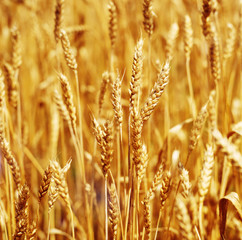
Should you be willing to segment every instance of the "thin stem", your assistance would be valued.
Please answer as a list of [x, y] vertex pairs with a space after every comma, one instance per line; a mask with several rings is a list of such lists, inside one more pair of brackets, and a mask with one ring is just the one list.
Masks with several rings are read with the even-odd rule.
[[[149, 37], [148, 48], [148, 69], [147, 73], [148, 87], [148, 94], [149, 94], [151, 87], [151, 37]], [[151, 134], [151, 121], [152, 120], [148, 121], [147, 132], [147, 150], [149, 153], [150, 148]], [[148, 170], [147, 172], [149, 172]]]
[[119, 198], [120, 196], [120, 183], [121, 167], [121, 158], [120, 153], [121, 155], [120, 142], [120, 133], [121, 132], [117, 131], [116, 142], [117, 140], [117, 190]]
[[108, 204], [107, 200], [108, 202], [107, 191], [107, 177], [105, 177], [105, 239], [108, 240]]
[[81, 171], [84, 183], [85, 185], [86, 183], [85, 171], [84, 160], [84, 156], [83, 139], [82, 123], [81, 110], [80, 92], [79, 85], [78, 75], [77, 71], [74, 71], [76, 84], [76, 88], [77, 100], [78, 109], [79, 127], [79, 135], [80, 147], [81, 165]]
[[192, 113], [193, 118], [195, 118], [197, 116], [197, 112], [196, 107], [194, 96], [192, 83], [191, 79], [190, 68], [190, 58], [186, 58], [186, 70], [188, 83], [190, 98], [191, 100], [190, 105]]
[[203, 201], [200, 201], [199, 206], [199, 227], [202, 240], [204, 235], [203, 231], [202, 218], [203, 218], [202, 215]]
[[75, 235], [74, 224], [74, 220], [73, 213], [71, 207], [69, 207], [71, 218], [72, 230], [72, 234], [73, 240], [75, 240]]
[[159, 212], [159, 217], [158, 218], [156, 230], [154, 240], [158, 239], [157, 238], [157, 237], [159, 226], [160, 221], [161, 217], [161, 209]]
[[[24, 175], [24, 165], [23, 161], [24, 155], [22, 148], [23, 150], [22, 135], [22, 124], [21, 107], [21, 101], [20, 88], [20, 84], [17, 85], [19, 86], [18, 93], [17, 110], [17, 118], [18, 136], [18, 140], [21, 151], [20, 149], [19, 154], [19, 160], [20, 170], [23, 177]], [[18, 78], [18, 69], [15, 75], [16, 81]]]
[[47, 236], [47, 240], [49, 240], [50, 234], [50, 211], [48, 214], [48, 223]]
[[228, 160], [226, 156], [225, 155], [224, 160], [222, 174], [222, 180], [220, 188], [220, 196], [219, 194], [220, 198], [219, 196], [220, 200], [225, 194], [226, 189], [229, 175], [230, 171], [230, 166], [228, 164]]

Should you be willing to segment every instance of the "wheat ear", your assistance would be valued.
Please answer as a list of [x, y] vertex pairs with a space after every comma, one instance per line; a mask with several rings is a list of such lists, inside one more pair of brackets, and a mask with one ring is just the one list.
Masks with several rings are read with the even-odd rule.
[[12, 49], [12, 58], [11, 62], [14, 69], [19, 69], [22, 63], [21, 49], [20, 38], [20, 34], [17, 28], [18, 27], [13, 27], [11, 30]]
[[[0, 70], [0, 111], [1, 123], [2, 125], [2, 120], [4, 107], [5, 97], [5, 87], [4, 80], [4, 76], [1, 69]], [[1, 132], [0, 134], [1, 136]]]
[[208, 191], [211, 180], [214, 163], [214, 159], [212, 146], [210, 146], [208, 145], [205, 153], [203, 165], [198, 183], [199, 201], [199, 221], [200, 231], [202, 236], [204, 235], [202, 223], [202, 212], [203, 202], [206, 195]]
[[69, 115], [66, 105], [65, 105], [61, 96], [57, 90], [55, 90], [52, 97], [53, 97], [53, 100], [57, 107], [58, 111], [60, 115], [63, 119], [64, 120], [68, 123], [71, 123], [70, 115]]
[[210, 127], [212, 131], [216, 129], [217, 124], [216, 119], [216, 110], [214, 98], [215, 94], [215, 91], [211, 91], [210, 96], [209, 94], [208, 109], [208, 118], [210, 125]]
[[228, 38], [226, 39], [226, 43], [223, 54], [223, 60], [228, 60], [232, 55], [235, 47], [236, 39], [236, 30], [234, 26], [230, 23], [229, 22], [227, 26], [228, 32]]
[[153, 33], [154, 25], [153, 21], [154, 13], [152, 7], [152, 0], [144, 0], [143, 3], [143, 19], [144, 17], [143, 23], [145, 32], [148, 34], [149, 38], [150, 38]]
[[236, 146], [230, 142], [229, 141], [227, 138], [223, 137], [219, 130], [215, 129], [212, 133], [217, 145], [220, 147], [222, 152], [226, 155], [227, 155], [232, 164], [235, 168], [241, 175], [242, 172], [242, 157], [241, 153], [237, 150]]
[[188, 196], [190, 192], [191, 185], [189, 179], [189, 174], [188, 172], [184, 167], [180, 161], [178, 165], [179, 170], [180, 178], [182, 189], [182, 195], [184, 198], [188, 198]]
[[18, 83], [15, 77], [15, 72], [13, 66], [7, 63], [4, 63], [5, 78], [7, 83], [7, 88], [8, 98], [10, 105], [14, 107], [15, 108], [17, 108], [18, 98]]
[[168, 62], [167, 62], [162, 69], [159, 75], [158, 74], [158, 79], [153, 88], [149, 96], [144, 105], [141, 109], [140, 116], [141, 114], [142, 121], [147, 121], [154, 110], [159, 101], [160, 98], [165, 88], [169, 81], [169, 75], [170, 67]]
[[3, 155], [5, 158], [11, 170], [13, 177], [15, 183], [17, 188], [19, 188], [21, 182], [20, 169], [18, 164], [10, 149], [9, 144], [7, 140], [1, 136], [0, 143], [0, 145]]
[[25, 184], [20, 188], [18, 198], [15, 204], [15, 210], [16, 214], [15, 218], [16, 222], [16, 226], [15, 233], [13, 238], [14, 240], [23, 239], [27, 232], [28, 228], [28, 205], [29, 193], [29, 189], [27, 185]]
[[161, 207], [159, 213], [159, 215], [157, 223], [156, 231], [154, 239], [156, 240], [158, 232], [159, 225], [163, 208], [164, 208], [166, 200], [167, 200], [169, 194], [171, 183], [171, 172], [166, 170], [162, 178], [160, 192], [160, 199]]
[[115, 185], [114, 184], [110, 184], [112, 185], [108, 188], [109, 200], [108, 198], [109, 211], [110, 217], [109, 215], [109, 220], [111, 224], [111, 227], [113, 235], [113, 239], [115, 240], [117, 239], [117, 235], [119, 220], [119, 208], [117, 198]]
[[100, 116], [102, 108], [104, 101], [105, 94], [107, 90], [108, 84], [110, 80], [110, 75], [106, 70], [102, 75], [102, 80], [101, 84], [99, 97], [98, 101], [99, 107], [99, 116]]
[[76, 109], [74, 105], [73, 99], [73, 95], [71, 89], [70, 84], [66, 76], [62, 74], [60, 74], [58, 75], [61, 85], [62, 91], [62, 95], [64, 103], [65, 104], [71, 120], [71, 123], [74, 133], [76, 129]]
[[54, 33], [56, 42], [58, 42], [60, 38], [61, 30], [63, 27], [63, 21], [64, 5], [64, 0], [56, 0], [55, 15], [55, 20]]
[[[195, 120], [194, 120], [192, 128], [191, 133], [188, 150], [188, 156], [190, 155], [193, 150], [194, 150], [198, 142], [199, 137], [200, 139], [200, 133], [201, 135], [202, 128], [206, 120], [207, 116], [207, 103], [206, 105], [202, 107]], [[187, 161], [186, 162], [187, 164]], [[186, 167], [186, 164], [185, 165]]]
[[137, 44], [134, 55], [133, 59], [132, 70], [132, 75], [130, 83], [130, 90], [129, 88], [130, 99], [129, 103], [130, 105], [129, 110], [130, 108], [130, 112], [131, 116], [133, 111], [134, 111], [134, 107], [137, 107], [138, 105], [139, 95], [139, 91], [141, 83], [140, 83], [142, 75], [143, 61], [143, 55], [142, 51], [143, 45], [143, 41], [144, 40], [140, 39]]
[[44, 173], [44, 175], [43, 175], [41, 184], [39, 188], [39, 193], [38, 195], [39, 199], [39, 203], [43, 197], [47, 194], [51, 181], [53, 173], [53, 169], [51, 165], [49, 164]]
[[145, 197], [142, 203], [143, 203], [144, 207], [144, 221], [145, 235], [144, 239], [145, 239], [149, 240], [151, 237], [151, 213], [150, 198]]
[[193, 45], [193, 32], [191, 20], [189, 16], [187, 14], [184, 19], [184, 30], [183, 28], [184, 34], [184, 47], [185, 55], [187, 59], [190, 59], [191, 50]]
[[191, 99], [191, 109], [193, 117], [195, 117], [197, 113], [197, 111], [194, 96], [192, 83], [190, 69], [190, 57], [193, 44], [193, 31], [190, 17], [187, 15], [186, 14], [184, 21], [184, 25], [183, 29], [184, 35], [184, 48], [186, 60], [186, 69], [188, 84], [190, 97]]
[[170, 60], [172, 59], [175, 45], [175, 42], [178, 36], [179, 31], [179, 27], [177, 23], [173, 23], [171, 26], [167, 36], [165, 50], [166, 55], [166, 59]]
[[112, 103], [114, 111], [115, 123], [116, 126], [118, 131], [122, 128], [123, 116], [123, 112], [121, 102], [121, 85], [122, 81], [119, 75], [119, 73], [115, 81], [114, 81], [112, 89], [113, 89], [112, 94]]
[[216, 31], [214, 26], [212, 26], [211, 33], [209, 49], [209, 56], [210, 60], [211, 70], [212, 75], [215, 82], [216, 83], [218, 83], [220, 81], [221, 77], [221, 66], [220, 59], [219, 44], [218, 35]]
[[212, 9], [211, 0], [203, 0], [203, 4], [202, 8], [203, 6], [202, 15], [202, 28], [204, 36], [206, 37], [210, 34], [211, 30], [211, 17]]
[[73, 71], [77, 71], [77, 63], [75, 57], [71, 48], [70, 42], [68, 37], [65, 31], [66, 30], [61, 29], [60, 32], [60, 38], [64, 54], [66, 62], [69, 68], [73, 70]]
[[110, 0], [108, 4], [109, 16], [109, 35], [111, 43], [111, 45], [112, 49], [113, 49], [116, 42], [117, 34], [117, 9], [115, 4], [113, 0]]
[[113, 143], [112, 126], [112, 122], [108, 121], [105, 122], [103, 131], [102, 129], [98, 122], [94, 119], [93, 122], [94, 134], [96, 138], [97, 142], [101, 149], [101, 158], [102, 170], [105, 177], [105, 179], [108, 175], [108, 172], [110, 168], [110, 164], [112, 160], [113, 156]]
[[175, 207], [176, 217], [177, 218], [180, 230], [180, 232], [182, 239], [186, 240], [190, 240], [194, 239], [194, 237], [192, 233], [192, 228], [190, 216], [189, 216], [186, 205], [183, 199], [178, 195], [177, 198]]

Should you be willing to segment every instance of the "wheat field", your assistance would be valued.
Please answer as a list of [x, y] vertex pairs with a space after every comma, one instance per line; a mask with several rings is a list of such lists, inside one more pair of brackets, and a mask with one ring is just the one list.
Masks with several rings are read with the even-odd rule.
[[26, 240], [39, 239], [55, 240], [132, 239], [170, 239], [202, 240], [211, 239], [242, 239], [242, 25], [242, 0], [132, 0], [0, 0], [0, 240]]

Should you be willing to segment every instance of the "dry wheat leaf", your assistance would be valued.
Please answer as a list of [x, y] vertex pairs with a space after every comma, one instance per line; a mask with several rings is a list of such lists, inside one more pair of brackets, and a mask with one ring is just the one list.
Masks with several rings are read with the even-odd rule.
[[234, 134], [236, 133], [237, 134], [241, 136], [242, 136], [242, 121], [239, 122], [235, 124], [233, 124], [232, 129], [227, 135], [229, 137]]
[[240, 218], [241, 221], [242, 219], [242, 210], [238, 194], [236, 192], [232, 192], [230, 193], [224, 197], [220, 199], [219, 204], [219, 208], [220, 226], [220, 234], [222, 239], [225, 239], [224, 236], [226, 225], [227, 210], [229, 202], [232, 204], [238, 214]]
[[51, 230], [50, 228], [50, 234], [57, 235], [61, 235], [71, 240], [73, 239], [70, 235], [56, 228], [52, 228]]

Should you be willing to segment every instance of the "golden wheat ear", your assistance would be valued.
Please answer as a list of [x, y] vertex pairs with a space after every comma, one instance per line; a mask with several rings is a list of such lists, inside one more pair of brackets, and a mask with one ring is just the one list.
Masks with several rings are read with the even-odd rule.
[[111, 48], [113, 49], [116, 42], [117, 34], [117, 9], [115, 4], [113, 0], [111, 0], [111, 2], [110, 0], [108, 4], [109, 16], [109, 35], [111, 43]]
[[51, 181], [53, 174], [53, 169], [51, 165], [49, 164], [45, 171], [43, 176], [42, 179], [41, 184], [39, 188], [39, 193], [38, 195], [39, 199], [39, 203], [42, 199], [47, 193], [48, 192]]
[[151, 91], [151, 92], [145, 103], [141, 109], [140, 113], [143, 121], [147, 121], [150, 117], [155, 108], [158, 103], [161, 96], [164, 91], [165, 88], [169, 81], [169, 75], [170, 67], [169, 62], [167, 62], [162, 69], [159, 75], [158, 74], [158, 79], [153, 88]]
[[20, 188], [19, 188], [17, 200], [15, 204], [15, 212], [16, 216], [15, 217], [16, 223], [16, 227], [14, 237], [14, 239], [23, 239], [26, 234], [27, 236], [28, 226], [28, 216], [29, 212], [28, 208], [29, 190], [28, 186], [25, 184]]
[[143, 41], [144, 40], [140, 39], [137, 44], [135, 50], [133, 58], [132, 71], [132, 75], [130, 83], [129, 95], [130, 95], [129, 105], [129, 109], [131, 116], [134, 109], [135, 108], [137, 108], [138, 110], [139, 94], [141, 83], [142, 72], [143, 66], [143, 51], [142, 53], [143, 45]]
[[8, 141], [4, 138], [1, 137], [0, 142], [1, 152], [2, 150], [3, 155], [5, 158], [11, 170], [13, 177], [13, 179], [15, 183], [17, 188], [19, 188], [20, 187], [21, 179], [20, 169], [18, 164], [10, 149]]
[[58, 42], [60, 39], [61, 30], [63, 27], [63, 21], [64, 5], [64, 0], [56, 0], [55, 16], [55, 20], [54, 33], [56, 42]]
[[61, 29], [60, 32], [60, 38], [64, 54], [66, 62], [69, 68], [74, 71], [77, 71], [77, 63], [73, 52], [71, 48], [70, 42], [65, 30]]
[[154, 25], [153, 20], [154, 14], [152, 6], [152, 0], [144, 0], [143, 3], [143, 19], [144, 17], [143, 23], [144, 29], [147, 34], [148, 34], [149, 38], [151, 37], [153, 33]]
[[176, 201], [175, 207], [176, 217], [178, 221], [180, 231], [179, 234], [182, 238], [183, 239], [191, 240], [195, 238], [194, 237], [192, 231], [192, 226], [190, 216], [189, 216], [186, 204], [186, 201], [179, 195], [178, 194]]
[[20, 39], [20, 35], [19, 31], [16, 26], [11, 29], [11, 33], [12, 49], [12, 58], [11, 62], [13, 67], [15, 70], [19, 69], [22, 63], [21, 48]]

